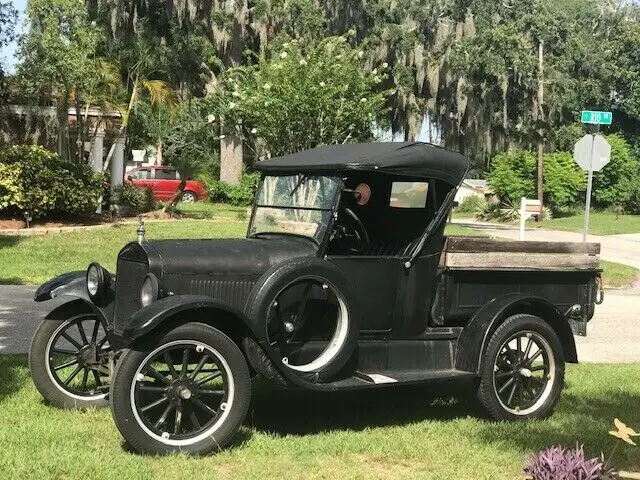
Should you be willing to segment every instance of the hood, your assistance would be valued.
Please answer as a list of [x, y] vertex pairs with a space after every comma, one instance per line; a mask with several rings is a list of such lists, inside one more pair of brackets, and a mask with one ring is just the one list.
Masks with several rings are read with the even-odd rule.
[[148, 242], [142, 245], [149, 255], [149, 259], [155, 256], [160, 265], [161, 275], [227, 275], [256, 276], [263, 273], [272, 266], [285, 260], [298, 257], [315, 255], [317, 248], [316, 244], [307, 238], [279, 235], [274, 235], [261, 238], [228, 239], [164, 240]]

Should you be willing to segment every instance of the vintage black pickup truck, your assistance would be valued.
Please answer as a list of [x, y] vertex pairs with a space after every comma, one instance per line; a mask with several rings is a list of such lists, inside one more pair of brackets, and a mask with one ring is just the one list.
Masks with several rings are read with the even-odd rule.
[[470, 379], [488, 416], [503, 421], [550, 416], [563, 388], [565, 362], [578, 362], [573, 332], [586, 334], [586, 325], [600, 299], [599, 245], [504, 241], [444, 236], [444, 229], [457, 189], [469, 167], [464, 156], [425, 143], [374, 143], [330, 146], [259, 162], [255, 166], [263, 175], [257, 189], [246, 239], [152, 240], [139, 228], [137, 241], [124, 246], [118, 256], [115, 274], [93, 262], [85, 272], [72, 272], [53, 279], [36, 290], [36, 302], [64, 296], [65, 302], [48, 314], [33, 337], [29, 358], [33, 381], [43, 396], [54, 406], [70, 408], [111, 405], [114, 421], [127, 442], [137, 451], [163, 454], [181, 451], [196, 454], [210, 453], [227, 445], [246, 417], [251, 397], [251, 377], [258, 375], [286, 386], [322, 391], [387, 387], [453, 377]]

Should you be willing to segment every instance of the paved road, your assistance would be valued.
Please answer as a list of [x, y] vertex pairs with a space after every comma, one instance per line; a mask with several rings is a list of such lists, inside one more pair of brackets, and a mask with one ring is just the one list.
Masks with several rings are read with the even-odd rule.
[[[605, 295], [605, 302], [596, 308], [594, 319], [588, 324], [588, 337], [576, 337], [579, 359], [586, 362], [640, 362], [640, 319], [637, 314], [640, 310], [640, 288], [636, 291], [608, 291]], [[36, 303], [32, 299], [36, 286], [0, 286], [0, 353], [26, 353], [32, 336], [42, 317], [56, 305], [60, 300]]]

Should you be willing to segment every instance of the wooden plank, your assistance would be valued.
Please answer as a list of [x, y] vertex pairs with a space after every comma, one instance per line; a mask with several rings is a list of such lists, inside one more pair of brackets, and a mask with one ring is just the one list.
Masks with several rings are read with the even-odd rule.
[[589, 270], [599, 268], [599, 258], [593, 255], [579, 254], [534, 253], [522, 252], [485, 252], [481, 254], [473, 253], [446, 252], [445, 267], [455, 268], [517, 270], [564, 270], [568, 269]]
[[466, 252], [470, 253], [505, 252], [548, 253], [577, 254], [598, 255], [600, 252], [600, 243], [558, 242], [528, 241], [506, 240], [501, 240], [476, 237], [448, 237], [445, 247], [445, 251], [450, 252]]

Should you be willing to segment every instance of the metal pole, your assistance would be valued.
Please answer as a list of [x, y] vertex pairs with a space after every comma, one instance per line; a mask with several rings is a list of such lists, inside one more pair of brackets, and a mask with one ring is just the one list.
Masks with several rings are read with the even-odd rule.
[[599, 125], [598, 125], [596, 133], [592, 134], [592, 144], [590, 156], [589, 161], [588, 180], [586, 198], [585, 216], [583, 238], [583, 242], [587, 241], [588, 228], [589, 224], [590, 208], [592, 189], [593, 171], [593, 164], [595, 145], [595, 139], [596, 135], [599, 130]]

